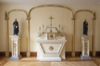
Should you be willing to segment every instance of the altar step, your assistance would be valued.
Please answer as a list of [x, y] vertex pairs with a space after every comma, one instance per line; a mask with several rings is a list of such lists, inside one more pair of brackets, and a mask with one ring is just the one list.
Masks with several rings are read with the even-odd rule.
[[[61, 58], [59, 57], [43, 57], [39, 60], [43, 61], [61, 61]], [[40, 59], [36, 59], [38, 60]]]

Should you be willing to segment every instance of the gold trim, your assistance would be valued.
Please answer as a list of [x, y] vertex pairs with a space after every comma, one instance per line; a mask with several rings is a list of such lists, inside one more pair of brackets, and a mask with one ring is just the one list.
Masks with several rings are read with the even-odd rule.
[[94, 20], [96, 20], [96, 13], [94, 12], [93, 16], [94, 15], [93, 21]]
[[76, 11], [74, 18], [75, 16], [76, 18], [77, 13], [82, 12], [87, 12], [91, 13], [94, 20], [96, 19], [96, 13], [94, 11], [94, 13], [90, 10], [84, 9], [83, 9]]
[[5, 20], [6, 20], [10, 19], [8, 17], [7, 10], [5, 13]]
[[[12, 9], [14, 10], [10, 10], [8, 13], [8, 21], [9, 19], [9, 15], [11, 12], [20, 11], [24, 12], [26, 15], [28, 20], [28, 17], [29, 19], [28, 15], [27, 11], [26, 11], [22, 9]], [[6, 17], [6, 16], [5, 15], [5, 17]]]
[[[59, 49], [58, 54], [60, 53], [61, 47], [62, 49], [63, 51], [62, 45], [64, 48], [63, 44], [64, 43], [62, 43]], [[61, 52], [62, 52], [62, 51], [61, 50]]]
[[59, 5], [42, 5], [34, 7], [29, 10], [29, 19], [30, 17], [31, 11], [37, 8], [46, 7], [58, 7], [68, 9], [72, 14], [72, 20], [74, 17], [73, 18], [74, 12], [72, 11], [73, 10], [68, 7]]
[[41, 50], [42, 48], [44, 55], [45, 53], [45, 52], [41, 43], [40, 42]]

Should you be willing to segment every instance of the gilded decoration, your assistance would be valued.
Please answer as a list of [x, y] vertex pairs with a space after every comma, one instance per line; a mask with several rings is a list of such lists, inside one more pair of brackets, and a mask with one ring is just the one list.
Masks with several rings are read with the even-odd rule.
[[[8, 13], [8, 20], [9, 18], [9, 14], [12, 12], [19, 11], [20, 12], [24, 12], [26, 14], [27, 20], [29, 18], [28, 15], [27, 11], [26, 11], [22, 9], [12, 9], [14, 10], [10, 10]], [[5, 15], [5, 17], [6, 17], [6, 16]]]
[[10, 19], [8, 17], [7, 10], [5, 13], [5, 20], [6, 20]]
[[54, 49], [53, 46], [50, 46], [49, 49], [50, 50], [52, 51]]
[[75, 16], [76, 18], [76, 14], [80, 12], [88, 12], [92, 14], [93, 18], [94, 21], [96, 18], [96, 13], [94, 11], [94, 13], [90, 10], [85, 9], [81, 9], [81, 10], [76, 11]]
[[88, 45], [86, 41], [85, 44], [85, 53], [83, 54], [88, 55], [87, 50], [88, 52]]
[[94, 20], [96, 20], [96, 13], [94, 12], [93, 16], [94, 15], [93, 21]]
[[15, 42], [14, 41], [13, 48], [13, 55], [16, 56], [16, 47], [17, 47]]

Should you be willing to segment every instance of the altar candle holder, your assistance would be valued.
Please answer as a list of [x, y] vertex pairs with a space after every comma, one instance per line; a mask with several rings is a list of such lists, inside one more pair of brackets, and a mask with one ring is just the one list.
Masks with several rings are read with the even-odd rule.
[[63, 26], [62, 28], [62, 33], [63, 31]]
[[60, 23], [59, 25], [59, 33], [60, 31]]
[[43, 26], [43, 34], [44, 32], [44, 24]]
[[39, 31], [41, 34], [41, 27], [39, 27]]
[[39, 27], [39, 36], [41, 36], [41, 27]]
[[63, 30], [63, 26], [62, 28], [62, 37], [64, 32]]

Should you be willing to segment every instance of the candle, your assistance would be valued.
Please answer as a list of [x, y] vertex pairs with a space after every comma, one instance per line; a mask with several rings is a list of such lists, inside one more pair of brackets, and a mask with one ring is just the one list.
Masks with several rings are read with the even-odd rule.
[[60, 29], [60, 25], [59, 23], [59, 27]]
[[41, 30], [41, 27], [39, 27], [39, 30]]
[[43, 27], [44, 29], [44, 24]]
[[63, 31], [63, 26], [62, 29]]

